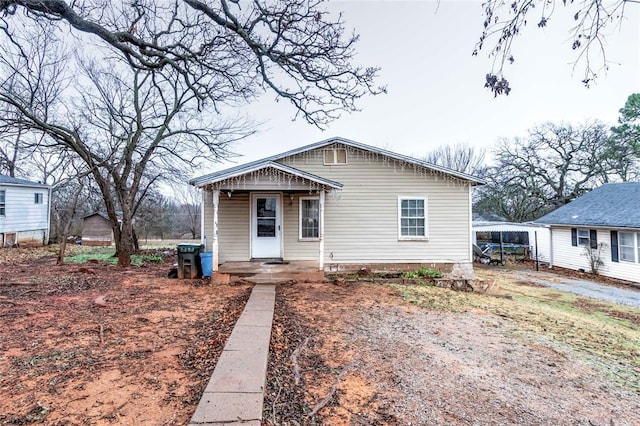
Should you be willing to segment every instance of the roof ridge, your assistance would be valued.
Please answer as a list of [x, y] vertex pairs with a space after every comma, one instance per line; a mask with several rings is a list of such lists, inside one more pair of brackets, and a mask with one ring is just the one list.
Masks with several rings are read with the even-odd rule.
[[468, 174], [457, 171], [412, 157], [408, 156], [341, 137], [336, 136], [270, 156], [257, 160], [248, 163], [242, 164], [191, 179], [188, 183], [195, 186], [206, 184], [206, 181], [221, 175], [228, 174], [266, 162], [270, 162], [326, 146], [333, 143], [341, 143], [356, 148], [380, 154], [397, 160], [406, 162], [454, 176], [459, 179], [471, 181], [476, 184], [485, 184], [483, 180]]

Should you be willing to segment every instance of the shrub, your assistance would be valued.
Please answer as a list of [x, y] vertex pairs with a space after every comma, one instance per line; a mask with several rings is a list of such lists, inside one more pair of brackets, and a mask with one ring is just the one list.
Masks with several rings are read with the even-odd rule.
[[434, 279], [443, 277], [443, 274], [439, 271], [431, 268], [427, 268], [421, 267], [416, 271], [416, 273], [419, 277], [426, 278]]

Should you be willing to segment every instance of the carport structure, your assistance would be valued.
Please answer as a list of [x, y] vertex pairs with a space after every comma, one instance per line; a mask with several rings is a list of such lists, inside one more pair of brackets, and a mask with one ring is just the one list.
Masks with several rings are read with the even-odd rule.
[[531, 223], [495, 222], [480, 222], [474, 221], [472, 224], [472, 240], [474, 244], [485, 242], [491, 242], [497, 236], [497, 241], [502, 241], [504, 245], [514, 243], [529, 246], [529, 258], [532, 260], [537, 260], [541, 262], [549, 263], [551, 259], [551, 247], [550, 232], [548, 227], [543, 225]]

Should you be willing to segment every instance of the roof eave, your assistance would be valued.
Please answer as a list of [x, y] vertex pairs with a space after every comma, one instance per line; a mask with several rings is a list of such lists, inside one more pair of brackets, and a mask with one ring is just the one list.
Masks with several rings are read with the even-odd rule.
[[[197, 187], [201, 187], [237, 177], [266, 168], [271, 167], [286, 173], [335, 189], [343, 189], [343, 184], [308, 173], [298, 169], [268, 160], [264, 160], [258, 163], [255, 162], [246, 164], [247, 167], [238, 169], [232, 168], [233, 172], [227, 173], [219, 173], [205, 176], [188, 181], [190, 184]], [[212, 175], [216, 175], [215, 178], [211, 178]]]

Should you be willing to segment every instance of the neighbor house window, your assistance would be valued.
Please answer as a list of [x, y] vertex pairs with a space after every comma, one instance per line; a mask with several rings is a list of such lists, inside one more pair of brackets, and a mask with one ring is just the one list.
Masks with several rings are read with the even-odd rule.
[[6, 193], [5, 190], [0, 190], [0, 216], [5, 216], [6, 197]]
[[420, 197], [399, 197], [398, 207], [399, 225], [399, 239], [425, 239], [427, 236], [426, 211], [426, 198]]
[[43, 202], [43, 194], [41, 193], [35, 193], [35, 197], [34, 198], [35, 204], [42, 204]]
[[347, 164], [347, 152], [345, 148], [331, 148], [324, 150], [324, 164], [326, 165]]
[[320, 221], [319, 197], [302, 197], [300, 200], [300, 239], [318, 239], [319, 235]]
[[598, 249], [597, 233], [598, 234], [597, 230], [591, 229], [585, 229], [571, 228], [571, 245], [575, 247], [581, 246], [586, 247], [592, 249]]
[[635, 255], [636, 249], [636, 236], [634, 233], [624, 232], [618, 232], [619, 259], [623, 261], [634, 262], [636, 261]]
[[578, 245], [590, 246], [590, 241], [589, 230], [587, 229], [578, 229]]

